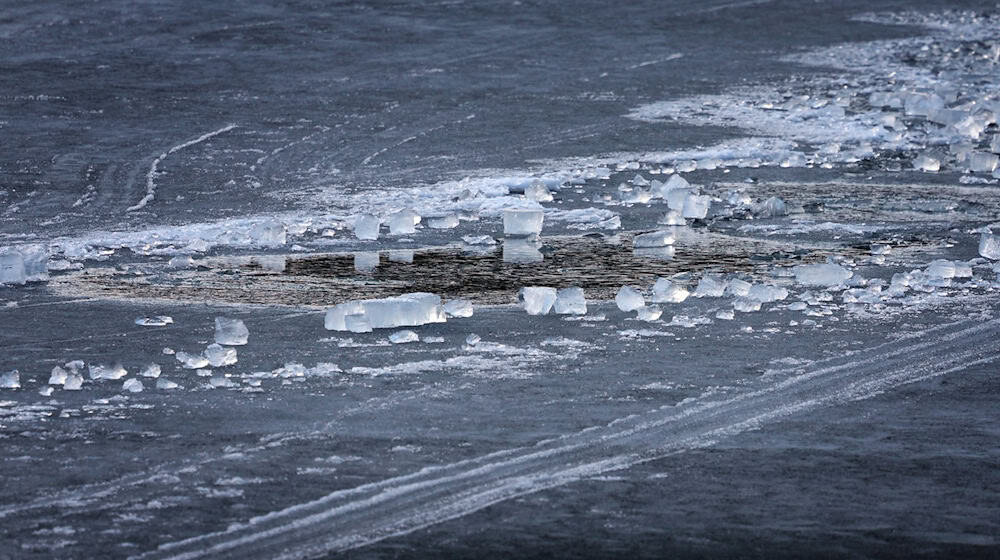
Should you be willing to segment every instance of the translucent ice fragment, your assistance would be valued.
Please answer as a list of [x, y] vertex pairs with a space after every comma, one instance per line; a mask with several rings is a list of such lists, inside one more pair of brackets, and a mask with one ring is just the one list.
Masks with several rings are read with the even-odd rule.
[[734, 278], [728, 281], [723, 295], [741, 297], [747, 295], [753, 284], [743, 280]]
[[376, 269], [379, 265], [379, 252], [356, 252], [354, 255], [354, 269], [358, 272], [370, 272]]
[[744, 297], [739, 297], [734, 300], [733, 305], [734, 310], [742, 312], [752, 312], [759, 311], [761, 307], [761, 302], [756, 300]]
[[853, 276], [853, 272], [840, 265], [833, 263], [823, 263], [819, 264], [809, 264], [796, 266], [793, 270], [798, 283], [807, 286], [836, 286], [842, 284]]
[[760, 203], [752, 205], [752, 210], [754, 214], [760, 217], [777, 217], [787, 215], [787, 208], [785, 203], [781, 198], [775, 197], [771, 197]]
[[473, 305], [471, 301], [463, 299], [459, 299], [455, 300], [452, 300], [446, 303], [443, 308], [448, 317], [463, 318], [471, 317], [473, 315], [474, 311]]
[[556, 300], [554, 306], [554, 312], [557, 314], [562, 314], [585, 315], [587, 311], [587, 305], [583, 289], [579, 287], [569, 287], [558, 290]]
[[525, 187], [524, 192], [526, 198], [540, 202], [549, 202], [553, 200], [553, 196], [546, 185], [540, 182], [537, 182]]
[[175, 354], [175, 357], [185, 369], [197, 369], [206, 367], [210, 363], [208, 359], [201, 355], [196, 355], [181, 351]]
[[652, 290], [652, 301], [658, 303], [679, 303], [685, 301], [690, 294], [688, 290], [684, 287], [674, 283], [665, 278], [658, 278], [654, 284]]
[[9, 389], [17, 389], [21, 388], [19, 371], [15, 369], [0, 375], [0, 388]]
[[55, 366], [52, 370], [47, 384], [54, 385], [64, 385], [67, 379], [69, 374], [66, 370], [59, 366]]
[[261, 246], [279, 246], [286, 244], [287, 232], [286, 228], [283, 223], [273, 220], [269, 220], [255, 225], [250, 229], [250, 234], [253, 244]]
[[641, 292], [630, 286], [622, 286], [619, 290], [615, 297], [616, 304], [621, 311], [627, 312], [635, 310], [644, 306], [645, 302]]
[[475, 346], [481, 341], [481, 337], [474, 333], [467, 335], [465, 340], [466, 344], [470, 346]]
[[71, 372], [67, 377], [66, 381], [63, 385], [63, 390], [73, 391], [81, 390], [84, 380], [83, 376], [79, 373]]
[[158, 316], [148, 317], [140, 317], [135, 320], [135, 324], [142, 326], [163, 326], [174, 323], [172, 317], [163, 315]]
[[125, 377], [128, 373], [121, 364], [117, 363], [110, 366], [95, 364], [90, 364], [88, 368], [90, 378], [93, 380], [105, 379], [112, 380], [116, 380]]
[[142, 392], [144, 388], [143, 383], [139, 379], [131, 378], [126, 380], [123, 384], [123, 390], [128, 392], [135, 393]]
[[388, 223], [391, 235], [405, 235], [415, 233], [415, 227], [421, 220], [420, 216], [412, 209], [404, 209], [392, 214], [388, 218]]
[[415, 342], [419, 341], [419, 337], [417, 333], [411, 330], [403, 330], [392, 333], [388, 338], [390, 342], [394, 344], [401, 344]]
[[540, 234], [543, 224], [544, 214], [541, 209], [506, 209], [503, 214], [504, 231], [505, 235], [514, 236], [536, 236]]
[[940, 161], [927, 155], [920, 155], [915, 158], [913, 162], [914, 168], [926, 172], [936, 172], [940, 170]]
[[372, 332], [373, 329], [370, 322], [365, 314], [351, 314], [345, 316], [344, 319], [346, 330], [355, 333], [363, 333]]
[[633, 241], [633, 246], [637, 248], [642, 248], [661, 247], [674, 244], [675, 240], [674, 232], [669, 230], [661, 230], [652, 232], [636, 235]]
[[27, 277], [23, 255], [17, 250], [9, 248], [4, 248], [0, 250], [0, 285], [5, 284], [23, 284], [27, 281]]
[[988, 231], [985, 231], [981, 234], [978, 251], [981, 256], [991, 260], [1000, 260], [1000, 237]]
[[155, 363], [151, 363], [141, 370], [138, 375], [143, 377], [154, 378], [158, 378], [161, 373], [161, 367]]
[[211, 366], [216, 367], [223, 367], [237, 363], [237, 352], [235, 348], [227, 348], [215, 343], [209, 345], [204, 352], [205, 357]]
[[746, 297], [763, 303], [769, 303], [786, 299], [788, 296], [788, 290], [782, 287], [762, 284], [753, 284], [746, 294]]
[[529, 315], [544, 315], [549, 313], [557, 299], [557, 289], [548, 287], [538, 287], [533, 286], [520, 288], [519, 295], [523, 307]]
[[656, 321], [662, 316], [662, 309], [657, 306], [645, 306], [637, 309], [637, 319], [644, 321]]
[[711, 199], [708, 195], [695, 195], [691, 194], [685, 199], [682, 211], [683, 218], [698, 219], [704, 219], [707, 215]]
[[665, 215], [658, 220], [658, 225], [681, 226], [686, 225], [686, 221], [682, 216], [680, 212], [676, 210], [669, 210]]
[[49, 257], [49, 250], [45, 245], [35, 244], [18, 247], [19, 251], [22, 255], [24, 263], [25, 273], [26, 280], [30, 282], [45, 281], [49, 279], [48, 269]]
[[172, 258], [168, 261], [167, 266], [172, 269], [178, 269], [191, 268], [195, 266], [195, 261], [191, 256], [187, 255], [180, 255]]
[[232, 346], [239, 345], [246, 345], [248, 341], [249, 332], [243, 321], [239, 319], [220, 317], [215, 318], [215, 342], [222, 345], [228, 345]]
[[178, 384], [167, 379], [163, 378], [159, 378], [156, 382], [156, 388], [162, 390], [170, 390], [179, 388]]
[[996, 169], [1000, 158], [996, 154], [981, 152], [973, 152], [968, 156], [967, 165], [971, 172], [992, 173], [994, 169]]
[[453, 213], [451, 214], [447, 214], [443, 216], [428, 218], [428, 227], [435, 229], [451, 229], [457, 227], [459, 224], [459, 217]]
[[719, 276], [705, 274], [700, 280], [692, 296], [700, 298], [703, 297], [720, 297], [724, 294], [727, 283]]
[[378, 217], [368, 214], [364, 214], [356, 218], [354, 222], [354, 233], [357, 238], [361, 240], [376, 240], [379, 236], [380, 221]]
[[440, 297], [430, 293], [411, 293], [389, 298], [351, 301], [342, 303], [328, 309], [325, 318], [325, 328], [338, 331], [349, 330], [344, 319], [349, 315], [359, 315], [365, 317], [370, 328], [392, 328], [408, 326], [418, 326], [430, 323], [446, 322], [446, 316], [442, 306]]

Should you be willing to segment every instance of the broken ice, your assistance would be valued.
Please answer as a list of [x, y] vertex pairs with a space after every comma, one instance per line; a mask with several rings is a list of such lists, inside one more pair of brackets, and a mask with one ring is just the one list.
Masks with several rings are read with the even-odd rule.
[[156, 378], [160, 376], [161, 372], [161, 367], [155, 363], [151, 363], [139, 372], [139, 376], [152, 378]]
[[69, 374], [66, 370], [58, 366], [56, 366], [52, 369], [48, 383], [48, 384], [53, 385], [64, 385], [66, 381]]
[[365, 214], [356, 218], [354, 224], [354, 235], [360, 240], [377, 240], [379, 236], [380, 221], [378, 217], [369, 214]]
[[203, 368], [209, 365], [209, 360], [201, 355], [196, 355], [181, 351], [175, 354], [176, 359], [178, 360], [185, 369], [196, 369]]
[[519, 294], [523, 307], [529, 315], [547, 315], [554, 305], [557, 299], [557, 289], [549, 287], [524, 287], [520, 289]]
[[458, 299], [456, 300], [452, 300], [446, 303], [443, 308], [448, 317], [465, 318], [473, 316], [474, 309], [471, 301], [463, 299]]
[[208, 346], [204, 352], [205, 357], [211, 366], [216, 367], [221, 367], [231, 365], [237, 363], [237, 351], [233, 348], [226, 348], [216, 343]]
[[722, 297], [728, 284], [719, 276], [706, 274], [701, 279], [692, 295], [697, 298], [708, 297]]
[[620, 310], [626, 312], [632, 311], [643, 307], [645, 304], [644, 298], [640, 292], [631, 286], [622, 286], [615, 297], [615, 302]]
[[797, 283], [806, 286], [822, 286], [827, 287], [841, 285], [853, 276], [853, 272], [835, 263], [822, 263], [818, 264], [814, 264], [800, 265], [793, 268]]
[[504, 234], [508, 236], [536, 236], [540, 234], [543, 225], [544, 213], [541, 209], [506, 209], [503, 214]]
[[17, 389], [21, 388], [19, 371], [15, 369], [0, 375], [0, 388], [13, 389]]
[[415, 226], [420, 222], [421, 218], [416, 212], [411, 209], [405, 209], [398, 212], [391, 214], [388, 219], [390, 234], [395, 235], [403, 235], [416, 233]]
[[662, 310], [657, 306], [645, 306], [637, 309], [637, 319], [650, 322], [658, 320], [662, 314]]
[[121, 364], [115, 363], [114, 365], [108, 366], [96, 364], [90, 364], [88, 368], [90, 378], [93, 380], [105, 379], [112, 380], [116, 380], [126, 376], [127, 372]]
[[981, 233], [978, 251], [981, 256], [991, 260], [1000, 260], [1000, 237], [987, 230]]
[[653, 294], [651, 300], [656, 303], [679, 303], [685, 301], [689, 295], [689, 291], [684, 287], [673, 283], [669, 280], [664, 278], [659, 278], [654, 284], [652, 290]]
[[365, 318], [370, 328], [392, 328], [408, 326], [418, 326], [430, 323], [446, 322], [446, 316], [439, 296], [427, 293], [411, 293], [383, 299], [357, 300], [339, 304], [327, 310], [324, 322], [326, 329], [340, 331], [350, 330], [345, 322], [347, 315], [359, 315]]
[[27, 280], [26, 271], [22, 254], [17, 250], [9, 249], [0, 249], [0, 285], [5, 284], [24, 284]]
[[239, 345], [247, 345], [249, 332], [243, 320], [223, 317], [217, 317], [215, 320], [215, 342], [222, 345], [228, 345], [232, 346]]
[[557, 314], [564, 314], [585, 315], [587, 311], [587, 305], [583, 289], [579, 287], [569, 287], [567, 288], [559, 289], [556, 294], [556, 300], [554, 306], [554, 312]]
[[411, 330], [403, 330], [392, 333], [389, 337], [390, 342], [394, 344], [401, 344], [415, 342], [419, 341], [419, 337], [417, 333]]
[[140, 317], [135, 320], [135, 324], [142, 326], [163, 326], [174, 323], [172, 317], [163, 315], [158, 316], [148, 317]]
[[143, 384], [139, 379], [132, 378], [125, 381], [123, 385], [123, 390], [134, 393], [142, 392], [144, 388]]

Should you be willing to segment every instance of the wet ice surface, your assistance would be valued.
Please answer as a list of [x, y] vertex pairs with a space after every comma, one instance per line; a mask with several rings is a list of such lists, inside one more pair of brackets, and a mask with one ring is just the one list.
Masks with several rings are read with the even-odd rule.
[[[999, 39], [995, 14], [938, 12], [909, 3], [866, 15], [869, 5], [808, 6], [674, 2], [634, 8], [581, 7], [571, 34], [543, 8], [521, 6], [518, 27], [496, 23], [511, 7], [339, 7], [321, 15], [256, 8], [237, 15], [163, 5], [126, 13], [16, 9], [0, 26], [0, 37], [54, 56], [43, 63], [7, 46], [14, 83], [41, 89], [2, 91], [12, 148], [0, 156], [0, 289], [3, 357], [0, 366], [0, 557], [355, 557], [728, 556], [976, 556], [996, 551], [1000, 502], [996, 424], [1000, 197], [996, 175]], [[368, 36], [370, 28], [410, 33], [406, 48], [388, 41], [361, 51], [327, 27]], [[150, 81], [151, 59], [180, 72], [136, 99], [106, 83]], [[68, 58], [64, 46], [107, 24], [115, 31]], [[483, 92], [479, 86], [506, 72], [516, 85]], [[273, 75], [253, 70], [277, 55], [286, 69]], [[437, 32], [442, 20], [474, 33]], [[226, 66], [211, 54], [232, 48]]]

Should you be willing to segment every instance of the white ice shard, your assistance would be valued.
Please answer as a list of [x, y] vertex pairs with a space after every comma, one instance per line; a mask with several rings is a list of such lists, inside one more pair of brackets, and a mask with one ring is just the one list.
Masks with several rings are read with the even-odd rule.
[[370, 272], [375, 270], [379, 265], [379, 252], [354, 252], [354, 269], [358, 272]]
[[554, 305], [557, 299], [557, 292], [556, 288], [546, 287], [528, 286], [530, 287], [522, 287], [519, 292], [519, 297], [523, 307], [529, 315], [547, 315]]
[[144, 391], [144, 385], [139, 379], [131, 378], [124, 381], [122, 389], [127, 392], [136, 393]]
[[553, 200], [553, 196], [547, 186], [540, 182], [536, 182], [524, 188], [524, 193], [526, 198], [540, 202], [550, 202]]
[[234, 382], [227, 377], [219, 375], [220, 376], [213, 376], [209, 381], [209, 385], [213, 388], [232, 388], [238, 386]]
[[159, 378], [156, 382], [156, 388], [160, 390], [169, 390], [176, 389], [180, 386], [178, 384], [169, 380], [165, 378]]
[[987, 230], [981, 233], [978, 251], [981, 256], [991, 260], [1000, 260], [1000, 237]]
[[652, 290], [652, 296], [651, 301], [657, 303], [679, 303], [685, 301], [690, 294], [686, 288], [680, 285], [676, 284], [665, 278], [658, 278], [654, 284]]
[[925, 270], [925, 274], [930, 277], [951, 279], [955, 277], [956, 269], [955, 263], [951, 261], [942, 259], [938, 259], [929, 263]]
[[390, 342], [394, 344], [401, 344], [415, 342], [419, 341], [419, 337], [417, 333], [411, 330], [403, 330], [392, 333], [388, 338]]
[[664, 197], [667, 202], [669, 208], [678, 212], [681, 212], [683, 217], [683, 212], [686, 201], [690, 196], [694, 196], [692, 188], [677, 188], [667, 191]]
[[388, 218], [388, 223], [391, 235], [406, 235], [415, 233], [415, 226], [420, 222], [421, 218], [414, 210], [407, 208], [391, 214]]
[[216, 343], [229, 346], [246, 345], [248, 341], [249, 332], [243, 321], [239, 319], [220, 317], [215, 318], [215, 332], [214, 339]]
[[662, 230], [636, 235], [633, 241], [633, 247], [640, 248], [646, 248], [661, 247], [674, 244], [675, 240], [675, 235], [673, 231], [667, 230]]
[[739, 297], [746, 296], [752, 286], [751, 283], [737, 278], [733, 278], [728, 281], [726, 285], [726, 289], [724, 291], [724, 295], [729, 296], [734, 296]]
[[562, 314], [585, 315], [587, 311], [587, 305], [584, 290], [579, 287], [569, 287], [557, 290], [557, 297], [554, 306], [554, 312], [557, 314]]
[[64, 385], [67, 379], [69, 374], [66, 370], [59, 366], [55, 366], [52, 370], [47, 384], [54, 385]]
[[717, 275], [705, 274], [700, 280], [692, 296], [697, 298], [708, 297], [722, 297], [725, 291], [727, 284], [723, 278]]
[[650, 322], [658, 320], [662, 314], [662, 309], [657, 306], [644, 306], [637, 309], [637, 319]]
[[992, 173], [997, 168], [1000, 157], [993, 153], [977, 152], [973, 152], [968, 156], [967, 165], [970, 171], [985, 173]]
[[786, 299], [788, 296], [788, 290], [782, 287], [762, 284], [753, 284], [746, 294], [747, 298], [758, 301], [762, 303], [769, 303]]
[[161, 367], [155, 363], [151, 363], [141, 370], [138, 375], [143, 377], [154, 378], [158, 378], [161, 373]]
[[456, 299], [448, 302], [443, 306], [443, 310], [448, 317], [461, 318], [471, 317], [475, 311], [471, 301], [464, 299]]
[[49, 386], [43, 386], [38, 391], [40, 395], [45, 396], [50, 396], [52, 395], [54, 391], [53, 387]]
[[733, 320], [735, 316], [733, 310], [719, 310], [715, 316], [717, 319], [724, 320]]
[[254, 225], [250, 230], [251, 241], [254, 245], [263, 246], [280, 246], [286, 244], [287, 234], [286, 226], [282, 223], [274, 220], [269, 220]]
[[227, 348], [216, 343], [209, 345], [204, 352], [205, 357], [211, 366], [216, 367], [223, 367], [237, 363], [237, 352], [235, 348]]
[[457, 215], [452, 213], [436, 217], [428, 217], [427, 226], [433, 229], [451, 229], [457, 227], [459, 224], [459, 219]]
[[615, 299], [616, 304], [621, 311], [627, 312], [635, 310], [645, 306], [645, 302], [641, 293], [636, 289], [630, 286], [622, 286], [616, 294]]
[[135, 319], [135, 324], [142, 326], [165, 326], [173, 323], [172, 317], [163, 315], [148, 317], [142, 317]]
[[23, 285], [27, 281], [27, 277], [23, 255], [18, 250], [9, 248], [2, 248], [0, 251], [0, 285], [7, 284], [16, 284]]
[[354, 222], [354, 235], [360, 240], [377, 240], [379, 236], [380, 221], [378, 217], [368, 214], [357, 216]]
[[636, 174], [631, 181], [633, 185], [640, 186], [646, 186], [650, 185], [650, 181], [644, 177], [640, 174]]
[[938, 159], [925, 155], [920, 155], [915, 158], [913, 162], [914, 168], [926, 172], [936, 172], [940, 170], [940, 162]]
[[841, 285], [853, 276], [853, 272], [840, 265], [833, 263], [821, 263], [815, 264], [797, 265], [793, 270], [797, 283], [806, 286], [823, 286], [827, 287]]
[[466, 344], [470, 346], [475, 346], [481, 341], [481, 337], [474, 333], [467, 335], [465, 340]]
[[710, 203], [711, 197], [707, 195], [692, 195], [686, 196], [682, 211], [683, 218], [698, 219], [702, 219], [706, 218]]
[[111, 380], [115, 380], [120, 379], [126, 376], [127, 372], [123, 366], [119, 363], [115, 363], [110, 366], [95, 364], [90, 364], [88, 367], [89, 375], [92, 380], [106, 379]]
[[734, 300], [733, 305], [734, 310], [742, 312], [752, 312], [759, 311], [761, 307], [761, 303], [760, 301], [745, 297], [739, 297]]
[[503, 216], [504, 234], [510, 236], [537, 236], [541, 233], [544, 217], [544, 213], [542, 209], [508, 209], [504, 210]]
[[345, 317], [349, 315], [361, 315], [365, 317], [370, 327], [374, 329], [418, 326], [430, 323], [441, 323], [447, 321], [440, 297], [433, 294], [417, 292], [388, 298], [350, 301], [339, 304], [327, 310], [324, 323], [326, 329], [340, 331], [350, 330], [345, 323]]
[[63, 389], [70, 391], [76, 391], [81, 390], [84, 380], [83, 376], [79, 373], [75, 372], [71, 372], [67, 377], [65, 382], [63, 384]]
[[181, 351], [175, 354], [175, 358], [180, 362], [183, 368], [188, 369], [198, 369], [206, 367], [210, 363], [208, 359], [201, 355], [196, 355]]
[[15, 369], [0, 375], [0, 388], [9, 389], [17, 389], [21, 388], [19, 372]]

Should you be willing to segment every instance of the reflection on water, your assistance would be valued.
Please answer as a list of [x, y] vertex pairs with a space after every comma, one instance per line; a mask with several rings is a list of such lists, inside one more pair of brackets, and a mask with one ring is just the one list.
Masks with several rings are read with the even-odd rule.
[[370, 272], [376, 269], [379, 264], [379, 252], [358, 252], [354, 254], [354, 267], [357, 272]]
[[633, 248], [633, 255], [636, 257], [668, 261], [673, 260], [675, 253], [675, 249], [672, 245], [670, 246], [643, 248]]
[[388, 260], [391, 262], [400, 263], [413, 263], [414, 254], [413, 250], [408, 249], [406, 250], [395, 250], [387, 251]]
[[539, 249], [541, 243], [535, 239], [517, 238], [505, 238], [503, 242], [503, 262], [511, 264], [524, 264], [537, 263], [543, 261], [543, 256]]

